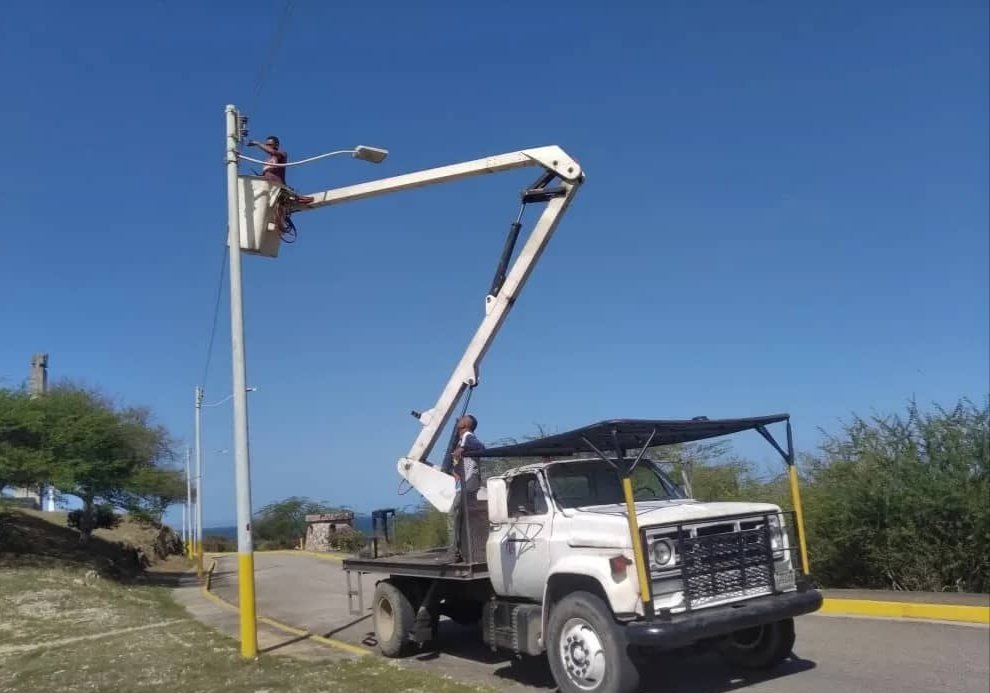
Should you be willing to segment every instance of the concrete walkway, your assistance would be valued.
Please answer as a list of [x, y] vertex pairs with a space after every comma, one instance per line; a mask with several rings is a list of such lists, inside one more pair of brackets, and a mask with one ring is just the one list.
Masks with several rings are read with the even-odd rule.
[[[180, 586], [175, 588], [172, 593], [176, 602], [185, 608], [192, 617], [239, 642], [240, 632], [239, 613], [237, 609], [208, 594], [192, 573], [189, 580], [183, 580]], [[324, 646], [300, 635], [291, 633], [261, 621], [258, 625], [258, 645], [260, 654], [283, 654], [306, 660], [321, 660], [346, 658], [354, 655]]]

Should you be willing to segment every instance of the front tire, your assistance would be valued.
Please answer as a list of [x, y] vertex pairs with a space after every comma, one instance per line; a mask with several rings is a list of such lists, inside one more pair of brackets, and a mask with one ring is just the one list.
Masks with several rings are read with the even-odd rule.
[[589, 592], [577, 591], [566, 596], [552, 608], [548, 623], [547, 654], [553, 676], [562, 693], [632, 693], [639, 686], [639, 673], [608, 607], [601, 598]]
[[720, 644], [719, 651], [723, 658], [732, 665], [745, 669], [758, 670], [766, 670], [774, 667], [791, 655], [796, 637], [794, 619], [790, 618], [777, 622], [738, 631], [727, 636]]
[[373, 620], [376, 637], [383, 654], [391, 658], [399, 657], [408, 652], [411, 644], [408, 636], [414, 624], [414, 610], [408, 597], [392, 581], [386, 580], [379, 583], [376, 587], [373, 600]]

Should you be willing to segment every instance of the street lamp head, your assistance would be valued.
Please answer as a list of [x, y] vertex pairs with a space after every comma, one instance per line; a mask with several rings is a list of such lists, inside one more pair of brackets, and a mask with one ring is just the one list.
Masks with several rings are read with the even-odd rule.
[[257, 388], [255, 387], [247, 387], [246, 390], [248, 392], [253, 392], [257, 390]]
[[388, 155], [388, 150], [369, 146], [360, 145], [355, 148], [353, 156], [355, 158], [376, 164], [381, 163]]

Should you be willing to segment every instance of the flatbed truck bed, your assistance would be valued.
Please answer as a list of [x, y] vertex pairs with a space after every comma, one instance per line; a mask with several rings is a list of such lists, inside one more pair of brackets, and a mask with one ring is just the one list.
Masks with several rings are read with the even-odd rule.
[[404, 553], [385, 556], [348, 558], [343, 560], [344, 571], [354, 572], [386, 574], [398, 576], [443, 579], [464, 581], [487, 580], [489, 575], [486, 562], [459, 562], [451, 563], [445, 561], [446, 547], [427, 550]]

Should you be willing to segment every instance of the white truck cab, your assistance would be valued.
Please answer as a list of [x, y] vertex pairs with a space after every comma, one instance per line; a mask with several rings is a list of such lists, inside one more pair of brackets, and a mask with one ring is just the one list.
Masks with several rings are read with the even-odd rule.
[[[522, 466], [486, 482], [490, 532], [486, 546], [486, 561], [493, 586], [502, 595], [544, 601], [548, 585], [554, 575], [587, 575], [600, 584], [614, 614], [645, 615], [636, 572], [629, 569], [634, 559], [619, 476], [613, 467], [595, 458], [581, 458]], [[647, 538], [646, 556], [652, 575], [657, 575], [651, 590], [654, 611], [667, 610], [675, 614], [687, 608], [686, 587], [678, 576], [671, 574], [682, 561], [675, 548], [678, 527], [688, 533], [739, 532], [742, 528], [757, 529], [769, 521], [775, 546], [774, 574], [781, 582], [793, 581], [794, 570], [780, 526], [782, 513], [777, 505], [734, 502], [703, 503], [689, 498], [653, 461], [643, 459], [633, 472], [634, 499], [639, 523]], [[770, 589], [756, 585], [745, 593], [705, 597], [712, 603], [720, 600], [726, 603]]]

